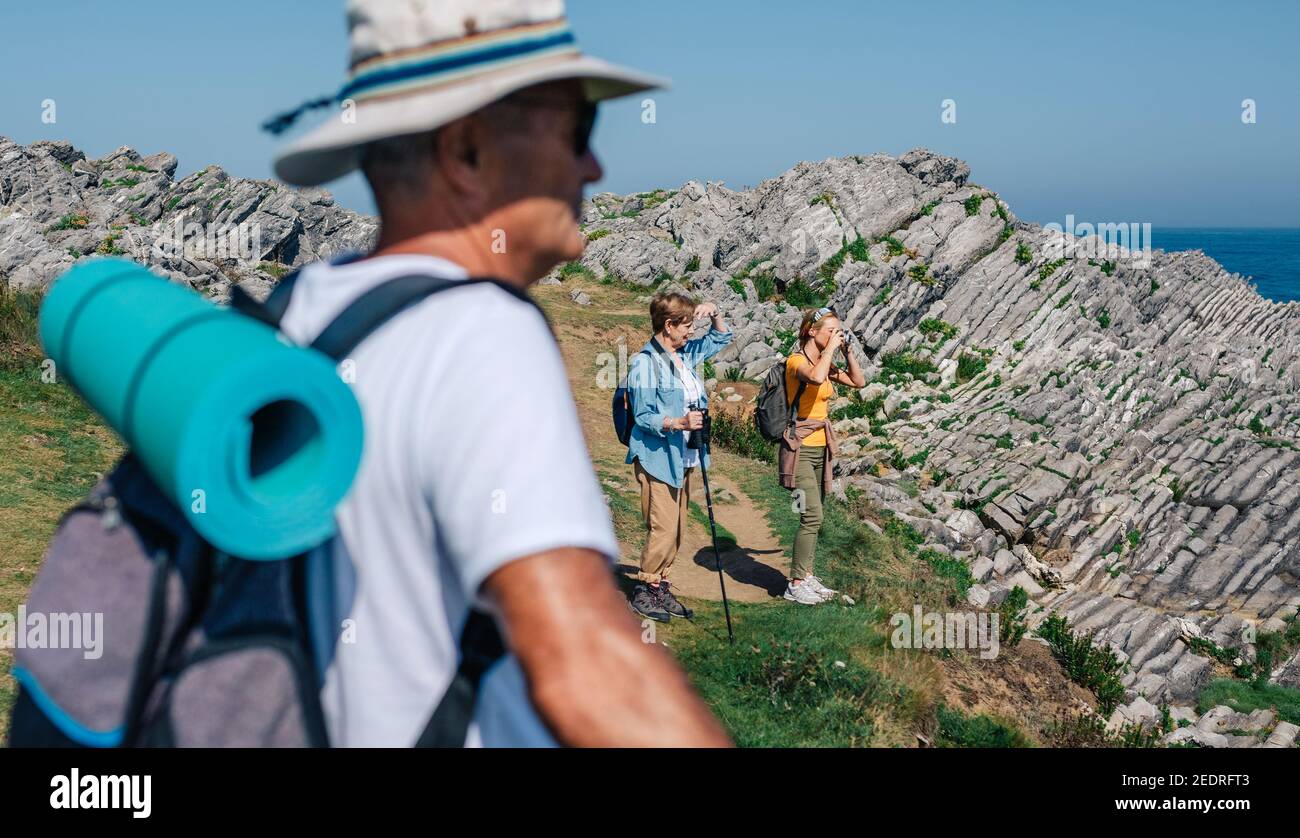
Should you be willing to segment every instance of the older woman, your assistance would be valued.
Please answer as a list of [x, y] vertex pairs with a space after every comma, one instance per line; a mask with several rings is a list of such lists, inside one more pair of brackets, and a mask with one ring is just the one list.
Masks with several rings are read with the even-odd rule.
[[[788, 357], [786, 363], [786, 387], [792, 403], [797, 399], [796, 423], [783, 437], [779, 454], [779, 471], [782, 485], [797, 492], [801, 507], [800, 527], [794, 540], [791, 573], [784, 599], [801, 604], [812, 605], [829, 600], [838, 592], [825, 586], [814, 573], [815, 548], [822, 522], [824, 497], [832, 479], [835, 442], [828, 416], [829, 402], [835, 392], [835, 383], [858, 388], [865, 387], [865, 377], [857, 360], [848, 348], [840, 320], [831, 308], [821, 308], [804, 313], [799, 332], [799, 350]], [[848, 369], [832, 365], [835, 355], [842, 350]]]
[[[644, 616], [664, 623], [674, 616], [689, 618], [693, 614], [673, 596], [668, 575], [681, 545], [689, 503], [689, 481], [694, 470], [700, 463], [700, 450], [689, 446], [691, 435], [701, 430], [708, 397], [695, 368], [731, 343], [732, 337], [714, 303], [701, 304], [685, 294], [660, 292], [651, 301], [650, 312], [654, 336], [633, 359], [629, 370], [628, 387], [634, 420], [626, 462], [633, 465], [641, 493], [641, 506], [647, 533], [631, 607]], [[696, 318], [710, 317], [712, 329], [700, 338], [689, 340]]]

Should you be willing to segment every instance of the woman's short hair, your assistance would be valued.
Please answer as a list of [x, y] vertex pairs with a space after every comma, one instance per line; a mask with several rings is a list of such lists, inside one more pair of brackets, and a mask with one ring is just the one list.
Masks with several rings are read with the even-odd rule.
[[668, 323], [680, 323], [693, 318], [695, 309], [698, 304], [697, 300], [685, 294], [678, 292], [659, 292], [652, 299], [650, 305], [650, 314], [652, 322], [652, 328], [655, 333], [661, 332]]
[[828, 307], [824, 307], [816, 309], [810, 309], [804, 313], [799, 330], [799, 335], [800, 341], [806, 341], [812, 332], [820, 327], [821, 321], [829, 317], [838, 317], [835, 311]]

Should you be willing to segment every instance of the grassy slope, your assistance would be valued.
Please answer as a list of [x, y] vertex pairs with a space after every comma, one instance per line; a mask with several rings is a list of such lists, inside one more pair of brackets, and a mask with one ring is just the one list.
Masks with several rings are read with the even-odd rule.
[[[13, 614], [23, 600], [39, 566], [46, 545], [63, 511], [80, 499], [119, 456], [122, 447], [113, 433], [62, 383], [42, 383], [42, 355], [35, 342], [35, 297], [11, 295], [0, 288], [0, 449], [7, 453], [0, 460], [0, 612]], [[0, 730], [7, 730], [8, 714], [15, 692], [10, 672], [13, 650], [0, 648]]]

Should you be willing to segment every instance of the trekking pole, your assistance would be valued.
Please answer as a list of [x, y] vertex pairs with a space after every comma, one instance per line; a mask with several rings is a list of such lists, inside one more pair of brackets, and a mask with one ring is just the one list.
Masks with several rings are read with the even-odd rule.
[[709, 445], [710, 416], [705, 409], [702, 429], [692, 434], [691, 442], [698, 440], [700, 451], [700, 466], [705, 495], [713, 547], [727, 626], [729, 643], [734, 645], [734, 635], [723, 573], [718, 545], [715, 521], [706, 464]]

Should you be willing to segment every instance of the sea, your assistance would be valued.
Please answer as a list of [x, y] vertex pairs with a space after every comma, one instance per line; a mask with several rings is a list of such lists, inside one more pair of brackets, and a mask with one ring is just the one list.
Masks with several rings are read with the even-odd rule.
[[1166, 227], [1154, 226], [1151, 233], [1152, 248], [1168, 251], [1201, 250], [1229, 271], [1246, 277], [1266, 299], [1281, 302], [1300, 301], [1300, 228], [1276, 228]]

